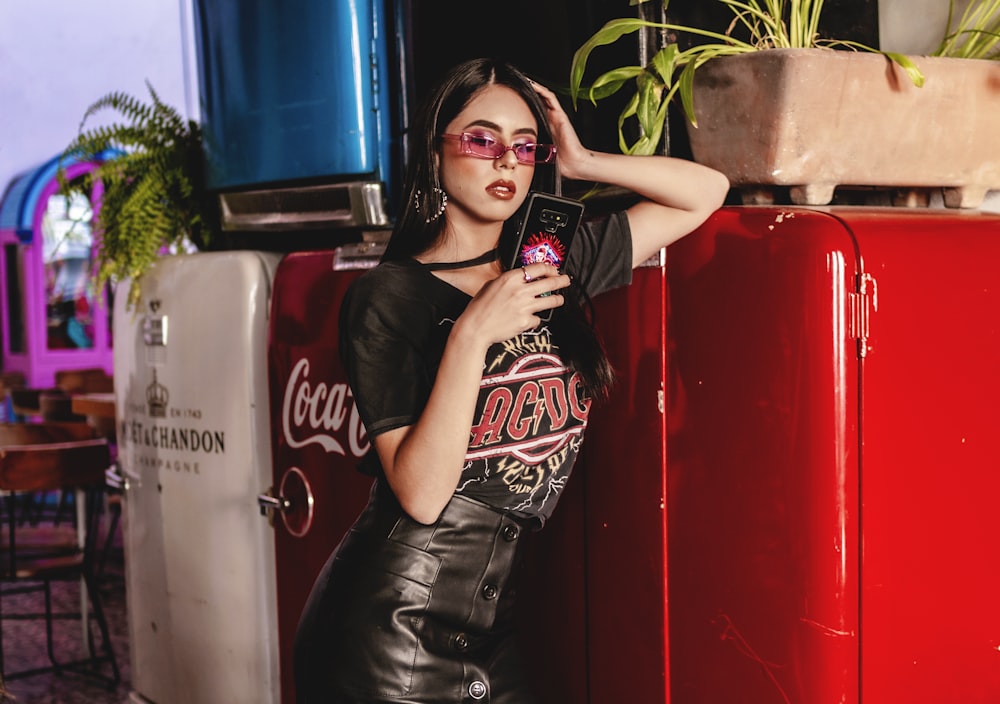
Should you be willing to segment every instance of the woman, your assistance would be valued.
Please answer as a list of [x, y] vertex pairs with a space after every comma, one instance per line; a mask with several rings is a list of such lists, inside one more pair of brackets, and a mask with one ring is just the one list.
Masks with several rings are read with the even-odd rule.
[[[576, 457], [592, 399], [605, 395], [612, 380], [610, 366], [579, 306], [586, 297], [631, 282], [631, 269], [702, 223], [722, 203], [729, 186], [724, 175], [685, 160], [597, 153], [584, 148], [554, 94], [506, 64], [476, 59], [454, 68], [432, 93], [422, 112], [407, 178], [407, 203], [380, 265], [360, 278], [347, 294], [341, 313], [341, 352], [357, 405], [374, 448], [362, 463], [376, 478], [369, 504], [320, 574], [302, 616], [296, 643], [296, 688], [299, 702], [442, 704], [446, 702], [526, 703], [533, 700], [521, 673], [512, 630], [514, 572], [524, 531], [540, 527], [552, 511]], [[504, 272], [496, 253], [505, 221], [515, 215], [531, 189], [551, 192], [557, 163], [562, 177], [613, 184], [633, 191], [643, 199], [625, 211], [582, 225], [570, 250], [563, 275], [546, 262]]]

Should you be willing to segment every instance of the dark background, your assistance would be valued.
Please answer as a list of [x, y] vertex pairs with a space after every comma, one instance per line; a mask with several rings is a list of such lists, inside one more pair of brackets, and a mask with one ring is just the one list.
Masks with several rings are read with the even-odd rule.
[[[409, 66], [413, 100], [417, 101], [447, 68], [470, 57], [493, 56], [509, 60], [534, 78], [560, 93], [584, 144], [591, 148], [617, 152], [617, 116], [625, 101], [613, 95], [595, 107], [582, 102], [574, 114], [568, 98], [569, 71], [574, 51], [609, 19], [638, 15], [640, 10], [624, 0], [510, 0], [500, 5], [476, 0], [410, 0], [408, 30], [412, 55]], [[858, 41], [877, 48], [878, 42], [877, 0], [825, 0], [820, 35]], [[732, 11], [716, 0], [670, 0], [667, 15], [669, 21], [724, 32], [733, 19]], [[639, 63], [638, 38], [631, 34], [615, 44], [599, 48], [590, 58], [585, 81], [612, 67]], [[684, 127], [678, 114], [671, 119], [664, 151], [679, 156], [689, 156]], [[642, 9], [651, 19], [659, 17], [660, 0], [649, 0]], [[679, 37], [681, 44], [693, 38]]]

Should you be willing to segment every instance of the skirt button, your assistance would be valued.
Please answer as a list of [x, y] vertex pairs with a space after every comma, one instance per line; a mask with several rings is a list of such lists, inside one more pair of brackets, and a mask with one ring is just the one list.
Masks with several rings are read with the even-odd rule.
[[485, 683], [478, 681], [473, 681], [469, 687], [469, 693], [472, 698], [476, 700], [482, 699], [486, 696], [487, 690]]

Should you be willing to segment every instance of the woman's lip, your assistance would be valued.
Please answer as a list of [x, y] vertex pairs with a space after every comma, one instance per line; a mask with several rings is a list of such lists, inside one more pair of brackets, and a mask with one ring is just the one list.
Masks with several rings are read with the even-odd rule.
[[511, 200], [516, 194], [516, 186], [513, 182], [504, 180], [499, 180], [492, 183], [486, 187], [487, 192], [496, 197], [503, 200]]

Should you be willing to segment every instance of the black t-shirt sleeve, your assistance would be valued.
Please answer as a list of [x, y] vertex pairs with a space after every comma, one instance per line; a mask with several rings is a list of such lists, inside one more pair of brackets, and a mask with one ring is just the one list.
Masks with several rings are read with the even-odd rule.
[[627, 212], [621, 211], [602, 217], [585, 221], [580, 225], [570, 249], [565, 269], [591, 297], [612, 289], [632, 283], [632, 244]]
[[385, 276], [387, 272], [376, 268], [355, 282], [349, 289], [342, 304], [340, 319], [340, 352], [362, 421], [371, 439], [383, 432], [415, 422], [428, 397], [432, 383], [425, 363], [426, 341], [421, 331], [427, 328], [427, 305], [411, 295], [410, 286], [406, 285], [405, 277]]

